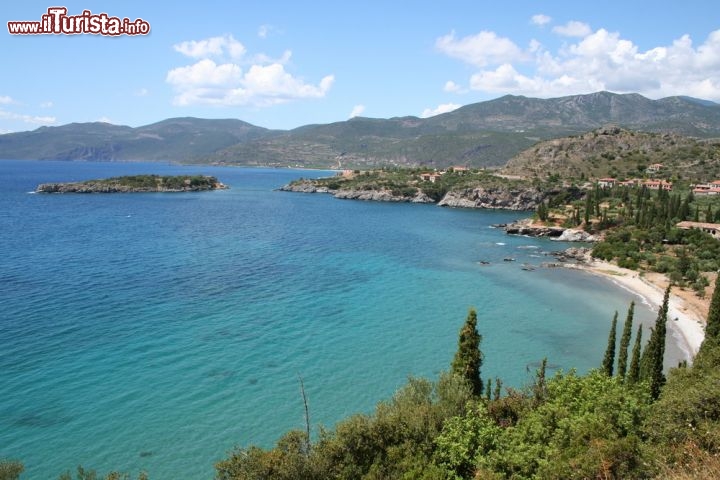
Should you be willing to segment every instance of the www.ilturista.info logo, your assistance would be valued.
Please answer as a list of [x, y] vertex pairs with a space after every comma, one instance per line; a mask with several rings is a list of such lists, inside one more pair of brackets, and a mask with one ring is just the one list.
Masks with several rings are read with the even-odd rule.
[[51, 7], [47, 9], [47, 13], [42, 15], [40, 21], [7, 21], [8, 33], [15, 35], [67, 34], [90, 34], [115, 36], [124, 35], [147, 35], [150, 31], [150, 24], [140, 18], [133, 21], [127, 18], [121, 18], [110, 16], [105, 13], [94, 14], [89, 10], [85, 10], [79, 15], [67, 15], [67, 7]]

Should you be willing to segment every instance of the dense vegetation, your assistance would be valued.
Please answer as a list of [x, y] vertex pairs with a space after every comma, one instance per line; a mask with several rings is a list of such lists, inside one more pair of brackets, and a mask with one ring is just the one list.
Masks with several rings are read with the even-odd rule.
[[[354, 171], [353, 175], [328, 177], [312, 180], [315, 185], [333, 190], [379, 191], [383, 190], [391, 192], [394, 196], [412, 197], [419, 193], [423, 193], [436, 202], [442, 199], [444, 195], [450, 191], [460, 191], [480, 187], [488, 189], [502, 187], [523, 189], [531, 187], [539, 188], [549, 191], [553, 191], [558, 188], [555, 179], [518, 180], [505, 178], [487, 170], [477, 169], [456, 171], [451, 168], [441, 175], [437, 175], [433, 181], [420, 177], [424, 174], [438, 174], [434, 170], [428, 167], [408, 168], [392, 168], [386, 167], [376, 170]], [[303, 182], [303, 178], [295, 182]]]
[[185, 175], [171, 176], [149, 175], [132, 175], [111, 178], [65, 183], [50, 183], [40, 184], [35, 191], [42, 193], [106, 193], [129, 192], [165, 192], [188, 191], [201, 191], [226, 188], [216, 177], [200, 175]]
[[691, 192], [681, 193], [662, 191], [653, 192], [645, 188], [616, 187], [605, 189], [597, 187], [586, 194], [586, 199], [561, 207], [565, 226], [581, 226], [590, 231], [604, 234], [603, 241], [596, 243], [593, 248], [592, 255], [603, 260], [614, 260], [622, 267], [652, 271], [666, 274], [673, 283], [683, 287], [690, 286], [702, 296], [709, 283], [706, 273], [720, 270], [720, 242], [709, 234], [696, 229], [683, 229], [676, 227], [679, 222], [687, 220], [713, 223], [720, 220], [720, 199], [695, 197]]
[[98, 183], [112, 185], [123, 185], [131, 188], [144, 189], [164, 188], [166, 189], [177, 190], [189, 187], [209, 187], [218, 183], [217, 177], [198, 175], [191, 175], [163, 176], [151, 174], [149, 175], [134, 175], [110, 178], [98, 180], [93, 180], [83, 183]]
[[[718, 471], [720, 463], [714, 456], [720, 454], [720, 391], [715, 387], [720, 379], [720, 326], [710, 330], [694, 366], [672, 369], [666, 379], [661, 367], [667, 317], [666, 304], [660, 309], [657, 321], [641, 357], [637, 341], [632, 363], [640, 363], [638, 378], [618, 368], [612, 376], [607, 370], [607, 354], [604, 367], [581, 376], [573, 371], [556, 373], [552, 378], [546, 378], [544, 361], [532, 384], [521, 390], [507, 389], [503, 392], [475, 394], [473, 384], [479, 380], [479, 351], [471, 353], [466, 346], [479, 343], [479, 334], [468, 331], [477, 320], [472, 310], [461, 331], [453, 369], [434, 382], [413, 377], [391, 400], [379, 404], [372, 415], [356, 415], [341, 422], [332, 430], [321, 430], [312, 443], [304, 432], [293, 430], [280, 439], [275, 449], [238, 448], [216, 466], [218, 479], [467, 479], [678, 478], [711, 478], [695, 472]], [[708, 324], [720, 325], [720, 287], [714, 295]], [[627, 363], [628, 338], [623, 338], [619, 362]], [[623, 331], [632, 331], [632, 308], [631, 304]], [[611, 363], [616, 362], [612, 345]], [[467, 369], [458, 365], [477, 365]]]

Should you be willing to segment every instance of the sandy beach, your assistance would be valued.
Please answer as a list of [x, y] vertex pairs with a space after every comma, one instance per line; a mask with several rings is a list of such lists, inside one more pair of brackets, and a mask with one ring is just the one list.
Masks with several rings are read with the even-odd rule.
[[[698, 351], [704, 338], [704, 327], [709, 307], [711, 292], [707, 292], [704, 299], [698, 298], [693, 291], [674, 287], [671, 291], [668, 316], [668, 329], [677, 331], [686, 344], [679, 346], [688, 353], [689, 359], [693, 358]], [[656, 310], [661, 306], [665, 290], [668, 284], [668, 280], [664, 275], [651, 272], [642, 273], [620, 267], [611, 263], [591, 258], [588, 253], [585, 264], [565, 265], [571, 268], [577, 268], [604, 277], [620, 286], [629, 290], [643, 298]]]

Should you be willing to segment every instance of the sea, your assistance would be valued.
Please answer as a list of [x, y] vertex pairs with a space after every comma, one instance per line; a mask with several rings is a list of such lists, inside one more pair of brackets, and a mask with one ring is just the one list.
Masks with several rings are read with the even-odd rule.
[[[429, 205], [338, 200], [329, 195], [282, 192], [277, 189], [293, 179], [335, 175], [332, 171], [172, 165], [157, 163], [110, 163], [0, 160], [0, 458], [21, 460], [25, 466], [24, 479], [53, 479], [79, 465], [99, 471], [147, 472], [152, 480], [213, 479], [214, 465], [236, 447], [272, 447], [285, 431], [305, 427], [303, 382], [313, 434], [355, 413], [371, 413], [379, 401], [387, 400], [413, 376], [435, 379], [450, 367], [460, 329], [470, 308], [477, 309], [485, 379], [500, 377], [506, 387], [524, 388], [544, 357], [552, 370], [585, 372], [601, 365], [612, 317], [618, 310], [621, 325], [631, 300], [637, 301], [636, 320], [650, 326], [657, 315], [647, 303], [607, 279], [568, 269], [540, 267], [554, 258], [547, 254], [571, 245], [544, 239], [509, 236], [494, 226], [523, 218], [528, 213], [445, 208]], [[91, 194], [33, 194], [38, 183], [143, 174], [214, 174], [229, 190], [187, 193]], [[677, 337], [669, 346], [670, 363], [687, 355]]]

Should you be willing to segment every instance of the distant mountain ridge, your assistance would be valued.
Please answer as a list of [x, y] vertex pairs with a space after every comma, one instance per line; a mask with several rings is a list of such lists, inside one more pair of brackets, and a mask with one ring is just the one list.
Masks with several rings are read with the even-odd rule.
[[468, 105], [451, 112], [424, 119], [412, 116], [378, 119], [357, 117], [349, 120], [327, 124], [307, 125], [291, 130], [271, 130], [233, 119], [213, 120], [187, 117], [169, 119], [137, 128], [100, 123], [71, 124], [55, 127], [42, 127], [33, 131], [0, 135], [0, 159], [34, 159], [126, 161], [133, 160], [278, 166], [298, 166], [366, 168], [380, 166], [411, 166], [422, 165], [445, 167], [450, 165], [483, 166], [499, 166], [539, 141], [583, 133], [610, 124], [633, 130], [668, 133], [705, 138], [720, 137], [720, 104], [687, 97], [670, 97], [658, 100], [650, 100], [638, 94], [598, 93], [543, 99], [509, 95], [492, 100]]

